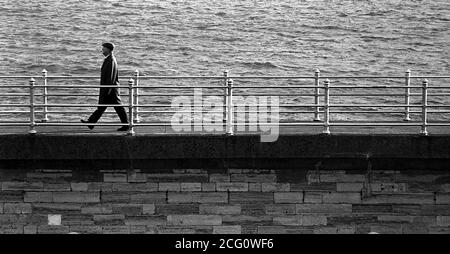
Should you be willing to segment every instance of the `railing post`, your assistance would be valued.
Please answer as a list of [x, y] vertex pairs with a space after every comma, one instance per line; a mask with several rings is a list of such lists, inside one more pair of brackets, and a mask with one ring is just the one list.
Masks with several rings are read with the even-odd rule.
[[133, 102], [133, 89], [134, 81], [131, 77], [128, 82], [129, 88], [129, 128], [128, 135], [134, 135], [135, 132], [134, 131], [133, 127], [134, 121]]
[[412, 120], [410, 118], [410, 83], [411, 71], [408, 69], [405, 73], [405, 87], [406, 85], [405, 92], [405, 106], [406, 104], [405, 111], [405, 117], [404, 121], [408, 121]]
[[227, 100], [227, 129], [226, 134], [229, 135], [233, 135], [234, 130], [233, 129], [233, 112], [232, 93], [233, 81], [232, 79], [228, 79], [227, 86], [227, 95], [228, 93]]
[[315, 110], [314, 117], [314, 121], [320, 121], [319, 110], [320, 109], [319, 104], [320, 103], [319, 96], [320, 95], [319, 84], [320, 70], [318, 69], [316, 69], [315, 74], [315, 97], [314, 99], [316, 107]]
[[33, 78], [31, 78], [29, 82], [30, 94], [30, 128], [28, 133], [31, 134], [36, 134], [37, 132], [35, 129], [35, 117], [34, 98], [34, 93], [35, 79]]
[[422, 88], [422, 126], [420, 134], [423, 135], [428, 135], [427, 126], [427, 97], [428, 81], [429, 80], [425, 79], [422, 84], [423, 85]]
[[139, 70], [135, 70], [135, 82], [134, 80], [135, 86], [134, 100], [135, 110], [135, 120], [136, 122], [140, 122], [140, 117], [138, 113], [139, 111], [139, 106], [138, 108], [139, 102], [139, 88], [138, 90], [139, 82]]
[[329, 94], [330, 86], [330, 80], [328, 79], [326, 79], [324, 83], [324, 91], [325, 95], [324, 100], [324, 125], [325, 129], [323, 131], [324, 134], [330, 134], [330, 125], [329, 127], [330, 121], [330, 110], [329, 112], [330, 98]]
[[[47, 105], [47, 97], [48, 93], [47, 88], [47, 70], [45, 69], [44, 68], [42, 72], [43, 80], [43, 104], [46, 105]], [[46, 122], [49, 121], [47, 111], [48, 113], [48, 108], [49, 107], [45, 106], [43, 108], [43, 117], [42, 122]]]
[[227, 115], [228, 101], [227, 97], [228, 99], [228, 70], [226, 70], [223, 72], [224, 80], [224, 88], [225, 86], [224, 93], [224, 99], [225, 107], [223, 109], [223, 122], [226, 123], [227, 121], [228, 116]]

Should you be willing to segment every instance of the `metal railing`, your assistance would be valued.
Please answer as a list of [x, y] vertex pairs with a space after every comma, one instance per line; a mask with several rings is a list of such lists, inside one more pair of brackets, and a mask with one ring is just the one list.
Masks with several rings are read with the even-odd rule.
[[[142, 108], [160, 108], [171, 107], [171, 104], [144, 103], [140, 102], [139, 98], [151, 96], [186, 96], [185, 92], [168, 94], [166, 90], [177, 89], [181, 91], [188, 89], [212, 89], [218, 93], [214, 94], [223, 98], [223, 121], [220, 125], [225, 128], [224, 134], [232, 135], [236, 127], [240, 125], [252, 126], [253, 122], [238, 122], [234, 120], [235, 114], [244, 113], [259, 113], [251, 110], [238, 111], [235, 107], [250, 106], [235, 103], [234, 94], [241, 90], [245, 91], [240, 95], [253, 96], [313, 97], [313, 103], [295, 104], [279, 104], [280, 109], [301, 108], [303, 110], [280, 110], [279, 114], [307, 114], [313, 115], [311, 121], [282, 121], [274, 123], [266, 123], [267, 125], [276, 124], [280, 126], [323, 126], [323, 133], [330, 134], [330, 126], [415, 126], [420, 127], [420, 134], [427, 135], [429, 126], [450, 126], [449, 116], [450, 110], [438, 110], [443, 108], [448, 109], [450, 105], [450, 92], [446, 92], [450, 87], [437, 81], [433, 87], [428, 80], [439, 80], [450, 79], [450, 76], [412, 76], [408, 69], [403, 76], [321, 76], [320, 71], [316, 70], [313, 76], [231, 76], [228, 71], [224, 71], [222, 76], [142, 76], [137, 69], [132, 76], [121, 77], [128, 80], [127, 86], [73, 85], [55, 85], [50, 81], [58, 79], [67, 80], [92, 79], [100, 79], [96, 76], [49, 76], [47, 70], [42, 70], [42, 76], [0, 76], [0, 82], [5, 79], [22, 80], [28, 80], [28, 85], [18, 85], [0, 84], [0, 88], [21, 89], [26, 91], [4, 93], [0, 91], [0, 98], [9, 97], [29, 97], [29, 103], [6, 103], [1, 99], [0, 108], [29, 108], [29, 110], [0, 110], [0, 114], [29, 114], [29, 121], [0, 121], [0, 126], [29, 126], [29, 134], [36, 134], [36, 126], [83, 126], [88, 125], [101, 126], [124, 125], [117, 123], [107, 122], [91, 124], [86, 124], [75, 122], [56, 122], [49, 119], [49, 114], [66, 113], [86, 113], [86, 111], [71, 111], [67, 109], [73, 107], [95, 107], [102, 106], [113, 107], [118, 105], [94, 104], [48, 103], [48, 97], [86, 96], [86, 93], [78, 94], [71, 92], [75, 89], [86, 88], [115, 87], [128, 89], [128, 103], [121, 104], [128, 109], [129, 125], [129, 134], [133, 136], [135, 126], [170, 126], [171, 122], [152, 122], [144, 121], [143, 114], [172, 113], [177, 111], [163, 110], [146, 111]], [[403, 114], [402, 120], [390, 121], [331, 121], [332, 116], [338, 114], [358, 114]], [[333, 103], [331, 98], [355, 98], [359, 96], [378, 97], [404, 97], [404, 103], [387, 104], [379, 103]], [[218, 85], [190, 85], [186, 86], [172, 85], [142, 85], [140, 81], [150, 80], [196, 80], [217, 82]], [[311, 80], [311, 85], [277, 85], [273, 86], [263, 85], [245, 85], [252, 80]], [[365, 84], [339, 85], [339, 80], [365, 80], [389, 79], [404, 82], [404, 85], [369, 85]], [[266, 91], [283, 89], [291, 91], [297, 89], [300, 93], [282, 93], [278, 92], [262, 93], [247, 93], [253, 89]], [[429, 96], [435, 96], [446, 97], [438, 104], [429, 104]], [[164, 93], [141, 94], [140, 91], [147, 89], [158, 89]], [[441, 121], [429, 121], [428, 114], [441, 114]], [[69, 93], [50, 94], [49, 90], [65, 88]], [[381, 93], [368, 93], [372, 88], [387, 92]], [[411, 79], [420, 79], [420, 85], [412, 85]], [[202, 112], [205, 108], [194, 107], [193, 113]], [[349, 89], [354, 90], [364, 89], [361, 92], [341, 92]], [[65, 108], [63, 111], [50, 111], [49, 108]], [[419, 119], [413, 122], [411, 115], [417, 115]], [[419, 98], [417, 103], [411, 103], [411, 98]], [[37, 121], [36, 113], [42, 114], [42, 118]], [[240, 80], [243, 84], [236, 85], [235, 80]], [[411, 93], [413, 89], [422, 91], [418, 93]], [[392, 89], [404, 91], [393, 93]], [[368, 110], [357, 110], [353, 108], [363, 108]], [[428, 92], [436, 89], [440, 90], [437, 92]], [[43, 103], [36, 102], [39, 97]], [[338, 85], [332, 84], [331, 80], [338, 83]], [[36, 80], [42, 81], [38, 85]], [[305, 89], [313, 92], [304, 92]]]

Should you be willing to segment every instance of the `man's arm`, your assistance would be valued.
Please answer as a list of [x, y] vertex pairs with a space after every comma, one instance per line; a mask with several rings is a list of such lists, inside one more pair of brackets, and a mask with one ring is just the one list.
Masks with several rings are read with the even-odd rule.
[[114, 59], [111, 60], [111, 73], [110, 75], [111, 85], [117, 85], [116, 83], [116, 79], [118, 74], [117, 67], [117, 63], [114, 57]]

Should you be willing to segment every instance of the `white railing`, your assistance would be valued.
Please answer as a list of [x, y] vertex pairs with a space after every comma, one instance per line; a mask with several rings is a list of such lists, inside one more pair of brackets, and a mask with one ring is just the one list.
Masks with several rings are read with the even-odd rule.
[[[294, 108], [306, 108], [311, 110], [280, 110], [279, 113], [290, 114], [312, 114], [312, 121], [303, 121], [268, 123], [283, 126], [323, 126], [323, 133], [330, 134], [330, 126], [415, 126], [420, 127], [420, 134], [427, 135], [429, 126], [450, 126], [449, 120], [450, 92], [442, 91], [450, 88], [450, 86], [437, 82], [433, 87], [428, 80], [439, 80], [450, 79], [450, 76], [411, 76], [410, 70], [406, 71], [404, 76], [321, 76], [320, 71], [316, 70], [313, 76], [230, 76], [227, 70], [220, 76], [141, 76], [137, 69], [133, 75], [122, 77], [128, 79], [128, 85], [118, 87], [128, 89], [128, 102], [121, 105], [128, 108], [129, 126], [129, 135], [134, 134], [134, 126], [170, 126], [170, 122], [145, 122], [141, 114], [164, 113], [173, 113], [177, 111], [163, 110], [146, 111], [141, 108], [164, 107], [170, 107], [170, 104], [143, 104], [139, 102], [139, 97], [160, 95], [169, 96], [176, 96], [187, 95], [183, 93], [167, 93], [139, 94], [142, 89], [192, 89], [196, 88], [213, 89], [220, 92], [215, 96], [222, 96], [224, 105], [223, 110], [225, 133], [230, 135], [234, 133], [235, 127], [239, 125], [253, 125], [249, 122], [237, 123], [234, 119], [234, 115], [242, 112], [234, 108], [242, 105], [234, 103], [233, 95], [237, 90], [266, 89], [309, 89], [314, 92], [303, 93], [281, 93], [277, 92], [265, 93], [242, 93], [248, 96], [290, 96], [313, 97], [313, 103], [305, 104], [280, 104], [279, 109]], [[70, 80], [81, 79], [100, 79], [96, 76], [50, 76], [44, 69], [41, 76], [0, 76], [0, 80], [11, 79], [17, 80], [28, 79], [28, 85], [18, 85], [0, 84], [0, 89], [10, 88], [15, 89], [26, 88], [26, 92], [4, 93], [0, 91], [0, 98], [9, 97], [29, 97], [29, 103], [5, 103], [0, 99], [0, 108], [29, 108], [29, 110], [0, 110], [0, 114], [29, 114], [29, 121], [0, 121], [0, 126], [29, 126], [29, 134], [36, 134], [36, 126], [83, 126], [88, 125], [101, 126], [124, 125], [119, 123], [107, 122], [91, 124], [85, 124], [77, 122], [60, 122], [50, 121], [48, 115], [62, 113], [85, 113], [89, 111], [71, 111], [66, 109], [62, 111], [48, 111], [49, 108], [93, 107], [102, 106], [113, 107], [118, 105], [96, 104], [78, 104], [64, 103], [60, 104], [48, 103], [48, 97], [81, 96], [95, 96], [95, 94], [81, 94], [71, 93], [71, 89], [87, 88], [114, 87], [118, 86], [66, 85], [54, 85], [50, 81], [56, 79]], [[374, 114], [403, 114], [402, 120], [392, 121], [331, 121], [332, 114], [357, 114], [355, 113]], [[337, 97], [356, 97], [359, 96], [404, 97], [404, 103], [389, 104], [357, 103], [333, 103], [330, 98]], [[220, 85], [211, 86], [191, 85], [185, 86], [163, 85], [141, 85], [142, 80], [216, 80]], [[401, 81], [405, 85], [333, 85], [330, 79], [335, 81], [342, 80], [369, 80], [388, 79]], [[270, 86], [264, 85], [245, 85], [246, 80], [287, 80], [311, 80], [311, 85]], [[429, 96], [437, 96], [446, 97], [438, 104], [429, 104]], [[429, 121], [428, 114], [442, 114], [442, 121]], [[64, 87], [69, 93], [51, 94], [47, 93], [54, 88], [60, 89]], [[346, 89], [361, 90], [364, 92], [349, 92], [333, 94], [332, 91], [341, 91]], [[392, 108], [388, 110], [354, 110], [355, 107], [362, 108]], [[411, 79], [420, 79], [420, 85], [411, 85]], [[367, 93], [372, 89], [379, 89], [385, 93]], [[419, 103], [413, 104], [410, 99], [419, 96]], [[419, 120], [412, 121], [411, 114], [418, 115]], [[236, 85], [234, 80], [241, 80], [244, 85]], [[411, 89], [420, 89], [421, 93], [412, 93]], [[36, 121], [36, 113], [42, 114], [42, 118]], [[402, 92], [391, 93], [390, 89], [396, 89]], [[194, 107], [193, 113], [204, 110]], [[42, 104], [36, 101], [40, 97]], [[436, 89], [440, 92], [429, 92]], [[37, 79], [43, 82], [36, 83]], [[437, 110], [443, 108], [448, 110]]]

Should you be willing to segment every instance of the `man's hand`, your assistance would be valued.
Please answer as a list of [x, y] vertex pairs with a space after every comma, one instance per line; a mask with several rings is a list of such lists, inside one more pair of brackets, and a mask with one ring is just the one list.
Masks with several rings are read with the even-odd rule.
[[110, 96], [112, 92], [113, 88], [108, 88], [107, 92], [107, 96]]

